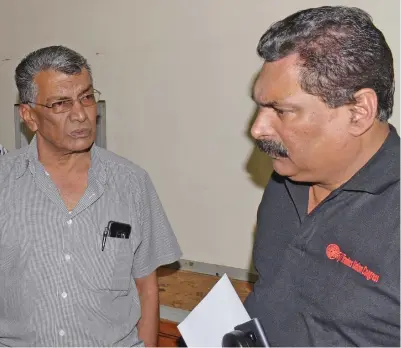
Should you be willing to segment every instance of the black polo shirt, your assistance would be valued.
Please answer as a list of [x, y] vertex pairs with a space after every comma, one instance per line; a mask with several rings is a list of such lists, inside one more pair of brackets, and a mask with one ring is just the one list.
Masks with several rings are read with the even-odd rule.
[[309, 186], [291, 181], [274, 173], [264, 193], [258, 212], [258, 225], [254, 250], [254, 262], [260, 278], [244, 304], [251, 317], [258, 317], [265, 329], [270, 346], [400, 346], [400, 164], [400, 138], [392, 126], [389, 135], [380, 149], [360, 171], [341, 187], [334, 191], [308, 215], [307, 211]]

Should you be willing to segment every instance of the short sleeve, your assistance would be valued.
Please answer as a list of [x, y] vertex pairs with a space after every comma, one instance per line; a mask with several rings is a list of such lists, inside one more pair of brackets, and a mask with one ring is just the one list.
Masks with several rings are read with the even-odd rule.
[[140, 188], [139, 207], [139, 211], [141, 231], [141, 241], [135, 253], [132, 274], [134, 278], [139, 278], [147, 276], [157, 269], [159, 266], [177, 261], [181, 257], [182, 253], [174, 233], [168, 220], [159, 198], [149, 175], [146, 172], [141, 178], [139, 184]]

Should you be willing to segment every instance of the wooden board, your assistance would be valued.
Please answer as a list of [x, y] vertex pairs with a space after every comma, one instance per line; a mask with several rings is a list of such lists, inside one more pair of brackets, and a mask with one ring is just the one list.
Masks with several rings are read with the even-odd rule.
[[[172, 307], [191, 311], [207, 294], [220, 278], [221, 277], [208, 275], [187, 271], [171, 269], [172, 268], [161, 267], [158, 270], [160, 304]], [[230, 279], [237, 293], [242, 301], [244, 301], [251, 290], [253, 285], [249, 282]]]
[[177, 323], [172, 322], [167, 320], [161, 319], [159, 325], [158, 347], [177, 347], [179, 346], [179, 342], [180, 334], [177, 328]]

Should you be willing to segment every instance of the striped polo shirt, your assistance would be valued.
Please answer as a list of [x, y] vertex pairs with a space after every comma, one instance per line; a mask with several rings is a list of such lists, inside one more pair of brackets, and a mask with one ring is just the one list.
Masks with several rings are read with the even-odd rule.
[[[138, 338], [136, 325], [141, 316], [139, 296], [133, 279], [147, 276], [160, 265], [175, 262], [181, 255], [181, 251], [151, 180], [145, 171], [131, 162], [95, 145], [91, 148], [91, 166], [89, 170], [87, 189], [74, 209], [68, 211], [55, 185], [38, 159], [37, 143], [35, 137], [28, 146], [0, 157], [0, 345], [15, 346], [128, 346], [144, 344]], [[102, 241], [103, 233], [110, 220], [131, 225], [131, 233], [128, 239], [108, 237], [102, 252]]]

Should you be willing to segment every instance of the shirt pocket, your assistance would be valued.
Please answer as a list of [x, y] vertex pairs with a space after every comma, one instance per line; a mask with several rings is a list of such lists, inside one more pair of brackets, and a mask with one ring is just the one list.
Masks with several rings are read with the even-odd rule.
[[[111, 277], [111, 281], [110, 290], [128, 290], [131, 280], [131, 273], [133, 261], [133, 250], [131, 246], [131, 242], [130, 238], [127, 239], [111, 237], [107, 237], [105, 248], [102, 252], [106, 254], [106, 259], [111, 261], [114, 260], [114, 264], [112, 268]], [[106, 252], [106, 248], [108, 249]]]
[[107, 236], [105, 245], [102, 251], [102, 246], [103, 234], [110, 220], [123, 223], [130, 224], [129, 213], [129, 209], [125, 206], [115, 203], [99, 210], [104, 213], [99, 216], [94, 215], [89, 217], [91, 223], [83, 225], [88, 225], [90, 230], [83, 233], [78, 232], [76, 236], [74, 249], [75, 249], [74, 255], [77, 259], [76, 269], [84, 287], [94, 292], [113, 291], [129, 291], [131, 280], [131, 273], [134, 257], [134, 251], [137, 243], [135, 239], [135, 227], [131, 225], [131, 233], [128, 239]]

